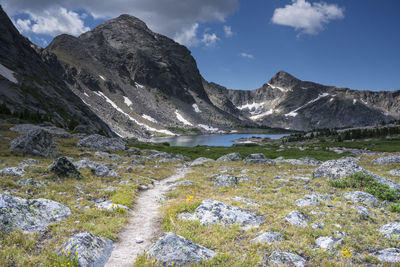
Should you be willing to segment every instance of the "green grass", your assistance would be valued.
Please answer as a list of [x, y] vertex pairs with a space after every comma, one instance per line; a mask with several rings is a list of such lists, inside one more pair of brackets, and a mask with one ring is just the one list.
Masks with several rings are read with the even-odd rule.
[[[352, 142], [343, 142], [327, 141], [315, 144], [316, 146], [328, 148], [331, 147], [343, 147], [355, 149], [366, 149], [371, 151], [380, 152], [400, 152], [400, 137], [396, 136], [397, 137], [386, 138], [382, 138], [372, 139], [369, 141], [360, 140], [356, 140]], [[325, 139], [327, 138], [322, 138]]]

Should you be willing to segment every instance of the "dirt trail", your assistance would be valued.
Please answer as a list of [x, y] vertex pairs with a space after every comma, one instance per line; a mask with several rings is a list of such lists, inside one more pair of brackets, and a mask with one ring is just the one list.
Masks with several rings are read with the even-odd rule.
[[[173, 175], [157, 183], [154, 188], [145, 191], [140, 194], [133, 211], [130, 221], [124, 231], [120, 233], [120, 241], [114, 245], [114, 249], [105, 267], [123, 267], [127, 266], [132, 267], [138, 255], [142, 254], [151, 244], [152, 241], [156, 236], [160, 229], [159, 218], [159, 210], [160, 204], [157, 200], [160, 196], [168, 191], [168, 183], [181, 179], [191, 170], [188, 168], [181, 168]], [[143, 242], [137, 244], [137, 239], [141, 239]]]

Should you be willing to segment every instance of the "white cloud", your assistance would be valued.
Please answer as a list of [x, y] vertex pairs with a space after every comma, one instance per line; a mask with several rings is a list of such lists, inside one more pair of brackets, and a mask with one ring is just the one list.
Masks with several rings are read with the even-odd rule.
[[24, 33], [26, 32], [30, 32], [31, 30], [31, 21], [28, 19], [25, 20], [19, 19], [14, 23], [19, 31]]
[[[182, 41], [184, 32], [190, 30], [196, 23], [200, 24], [206, 22], [224, 22], [227, 16], [233, 13], [239, 6], [239, 0], [161, 0], [116, 0], [110, 1], [88, 0], [27, 0], [1, 0], [3, 7], [7, 13], [11, 16], [18, 14], [30, 14], [38, 18], [43, 16], [48, 21], [49, 17], [45, 12], [53, 12], [61, 7], [67, 10], [76, 10], [81, 9], [96, 18], [107, 19], [116, 17], [122, 14], [127, 14], [135, 16], [144, 21], [154, 31]], [[42, 31], [54, 34], [51, 28], [47, 27], [41, 27]], [[74, 32], [78, 32], [82, 27], [76, 27], [76, 24], [72, 24], [75, 28]], [[53, 16], [59, 17], [61, 15], [56, 12]], [[72, 13], [67, 15], [71, 17]]]
[[324, 30], [324, 25], [328, 24], [331, 20], [340, 19], [344, 18], [344, 9], [335, 4], [328, 4], [323, 2], [311, 3], [304, 0], [292, 0], [292, 4], [286, 6], [282, 8], [275, 9], [273, 16], [271, 21], [276, 24], [293, 27], [302, 33], [311, 34], [317, 34]]
[[198, 23], [194, 23], [191, 27], [183, 29], [180, 33], [176, 34], [174, 38], [176, 42], [190, 47], [193, 46], [197, 46], [199, 42], [197, 35], [197, 32], [199, 25]]
[[249, 54], [244, 52], [240, 54], [241, 57], [250, 59], [254, 59], [254, 56], [251, 54]]
[[226, 26], [223, 27], [225, 34], [225, 36], [228, 38], [233, 36], [233, 34], [231, 26], [224, 25]]
[[207, 47], [211, 47], [216, 45], [216, 44], [219, 39], [215, 33], [210, 34], [208, 33], [204, 33], [203, 36], [202, 40], [201, 40], [203, 44]]

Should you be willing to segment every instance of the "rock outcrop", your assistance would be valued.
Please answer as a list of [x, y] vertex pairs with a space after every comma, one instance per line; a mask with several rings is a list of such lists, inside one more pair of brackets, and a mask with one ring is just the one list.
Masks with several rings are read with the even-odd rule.
[[55, 146], [52, 139], [52, 135], [48, 131], [41, 129], [37, 129], [28, 132], [21, 136], [11, 141], [10, 146], [10, 151], [19, 151], [25, 154], [28, 154], [45, 157], [54, 157], [57, 155]]
[[126, 149], [126, 144], [122, 139], [118, 138], [109, 138], [96, 134], [94, 134], [86, 137], [78, 141], [78, 147], [81, 148], [86, 148], [90, 150], [111, 151], [122, 151]]

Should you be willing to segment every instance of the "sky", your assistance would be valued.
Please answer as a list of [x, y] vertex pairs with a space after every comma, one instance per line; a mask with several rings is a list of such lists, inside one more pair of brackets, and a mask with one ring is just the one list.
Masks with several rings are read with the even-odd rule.
[[143, 20], [153, 31], [163, 34], [188, 47], [196, 60], [201, 73], [206, 80], [218, 83], [231, 89], [255, 89], [260, 87], [279, 71], [284, 70], [303, 80], [355, 89], [379, 91], [400, 89], [400, 15], [400, 0], [394, 0], [315, 0], [170, 0], [115, 0], [111, 1], [83, 0], [0, 0], [1, 4], [21, 33], [29, 38], [33, 43], [46, 47], [56, 35], [65, 33], [77, 36], [95, 27], [100, 23], [123, 14], [130, 14]]

